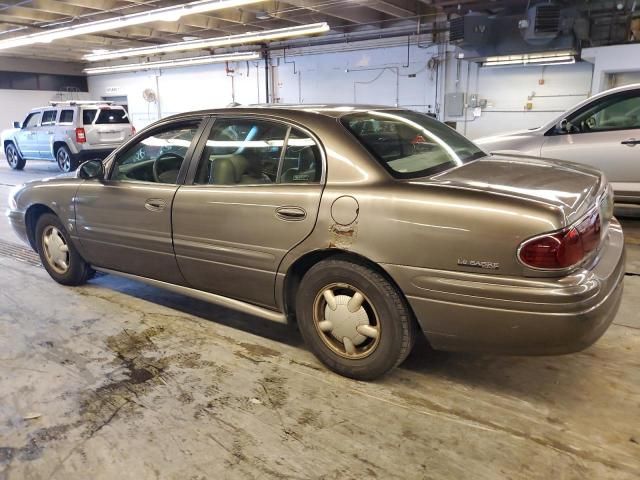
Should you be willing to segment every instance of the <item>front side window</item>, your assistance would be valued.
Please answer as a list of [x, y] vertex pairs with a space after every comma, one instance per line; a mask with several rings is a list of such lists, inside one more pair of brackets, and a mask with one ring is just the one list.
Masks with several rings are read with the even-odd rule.
[[50, 125], [54, 125], [56, 120], [57, 112], [56, 110], [48, 110], [43, 113], [41, 126], [45, 126]]
[[33, 128], [38, 126], [41, 116], [41, 112], [33, 112], [27, 116], [23, 125], [23, 128]]
[[162, 129], [148, 135], [117, 156], [112, 170], [111, 179], [123, 181], [139, 181], [172, 184], [177, 183], [178, 175], [185, 158], [198, 129], [200, 121], [186, 123]]
[[640, 128], [640, 92], [634, 91], [629, 92], [623, 92], [603, 98], [583, 108], [570, 118], [567, 130], [570, 133], [581, 133]]
[[238, 184], [267, 184], [276, 183], [278, 171], [284, 143], [288, 129], [286, 125], [263, 120], [243, 118], [235, 119], [216, 119], [209, 135], [195, 178], [195, 184], [233, 185]]
[[95, 121], [95, 124], [129, 124], [129, 119], [127, 113], [124, 109], [118, 108], [119, 109], [106, 108], [102, 108], [99, 112]]
[[410, 111], [388, 110], [373, 110], [371, 111], [348, 114], [341, 118], [341, 122], [372, 155], [396, 178], [417, 178], [435, 174], [469, 162], [486, 155], [482, 150], [456, 131], [426, 115]]
[[60, 114], [60, 117], [58, 123], [61, 124], [72, 124], [73, 122], [73, 110], [62, 110]]

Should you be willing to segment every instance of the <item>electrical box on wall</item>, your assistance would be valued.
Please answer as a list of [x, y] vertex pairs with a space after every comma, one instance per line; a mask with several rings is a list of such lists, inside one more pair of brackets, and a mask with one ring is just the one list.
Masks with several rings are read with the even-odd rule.
[[453, 93], [449, 93], [445, 95], [445, 111], [447, 116], [451, 116], [455, 117], [464, 115], [465, 98], [465, 94], [461, 92], [455, 92]]

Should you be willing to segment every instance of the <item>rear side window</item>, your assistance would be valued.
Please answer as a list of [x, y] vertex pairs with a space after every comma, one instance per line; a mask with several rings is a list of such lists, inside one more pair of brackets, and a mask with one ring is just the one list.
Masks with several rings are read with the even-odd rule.
[[49, 125], [53, 125], [55, 124], [57, 111], [55, 110], [48, 110], [43, 113], [43, 115], [41, 125], [44, 126]]
[[101, 109], [98, 114], [95, 124], [129, 124], [129, 119], [127, 113], [124, 109]]
[[316, 143], [309, 135], [298, 129], [292, 128], [288, 137], [286, 148], [282, 164], [280, 179], [279, 183], [316, 183], [320, 181], [322, 171], [320, 151]]
[[87, 125], [88, 124], [92, 124], [97, 112], [97, 109], [84, 109], [82, 112], [83, 124]]
[[60, 114], [60, 117], [58, 123], [61, 124], [69, 124], [73, 123], [73, 110], [62, 110]]

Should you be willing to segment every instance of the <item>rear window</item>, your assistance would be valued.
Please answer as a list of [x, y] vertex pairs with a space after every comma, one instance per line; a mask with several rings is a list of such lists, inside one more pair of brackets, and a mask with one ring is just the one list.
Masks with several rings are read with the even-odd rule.
[[88, 124], [92, 124], [95, 117], [97, 113], [97, 109], [84, 109], [82, 112], [83, 124], [87, 125]]
[[129, 124], [129, 119], [127, 113], [124, 109], [101, 109], [98, 114], [95, 124]]
[[420, 113], [409, 111], [388, 110], [372, 111], [344, 115], [340, 121], [395, 178], [417, 178], [435, 174], [485, 156], [483, 151], [459, 133], [440, 122]]

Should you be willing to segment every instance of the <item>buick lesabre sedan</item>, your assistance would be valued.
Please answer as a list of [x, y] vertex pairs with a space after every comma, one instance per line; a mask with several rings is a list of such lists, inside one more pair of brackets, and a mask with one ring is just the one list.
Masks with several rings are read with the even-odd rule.
[[559, 354], [581, 350], [600, 338], [617, 312], [622, 292], [624, 252], [622, 230], [612, 214], [612, 191], [600, 171], [574, 164], [487, 155], [457, 132], [425, 115], [401, 109], [358, 106], [304, 106], [296, 107], [244, 107], [195, 112], [167, 118], [145, 129], [103, 161], [86, 161], [76, 174], [30, 183], [12, 193], [8, 215], [16, 232], [38, 252], [46, 269], [56, 282], [80, 286], [97, 270], [125, 276], [272, 320], [296, 320], [309, 349], [331, 370], [357, 379], [375, 379], [401, 363], [408, 355], [420, 330], [434, 349], [512, 354]]

